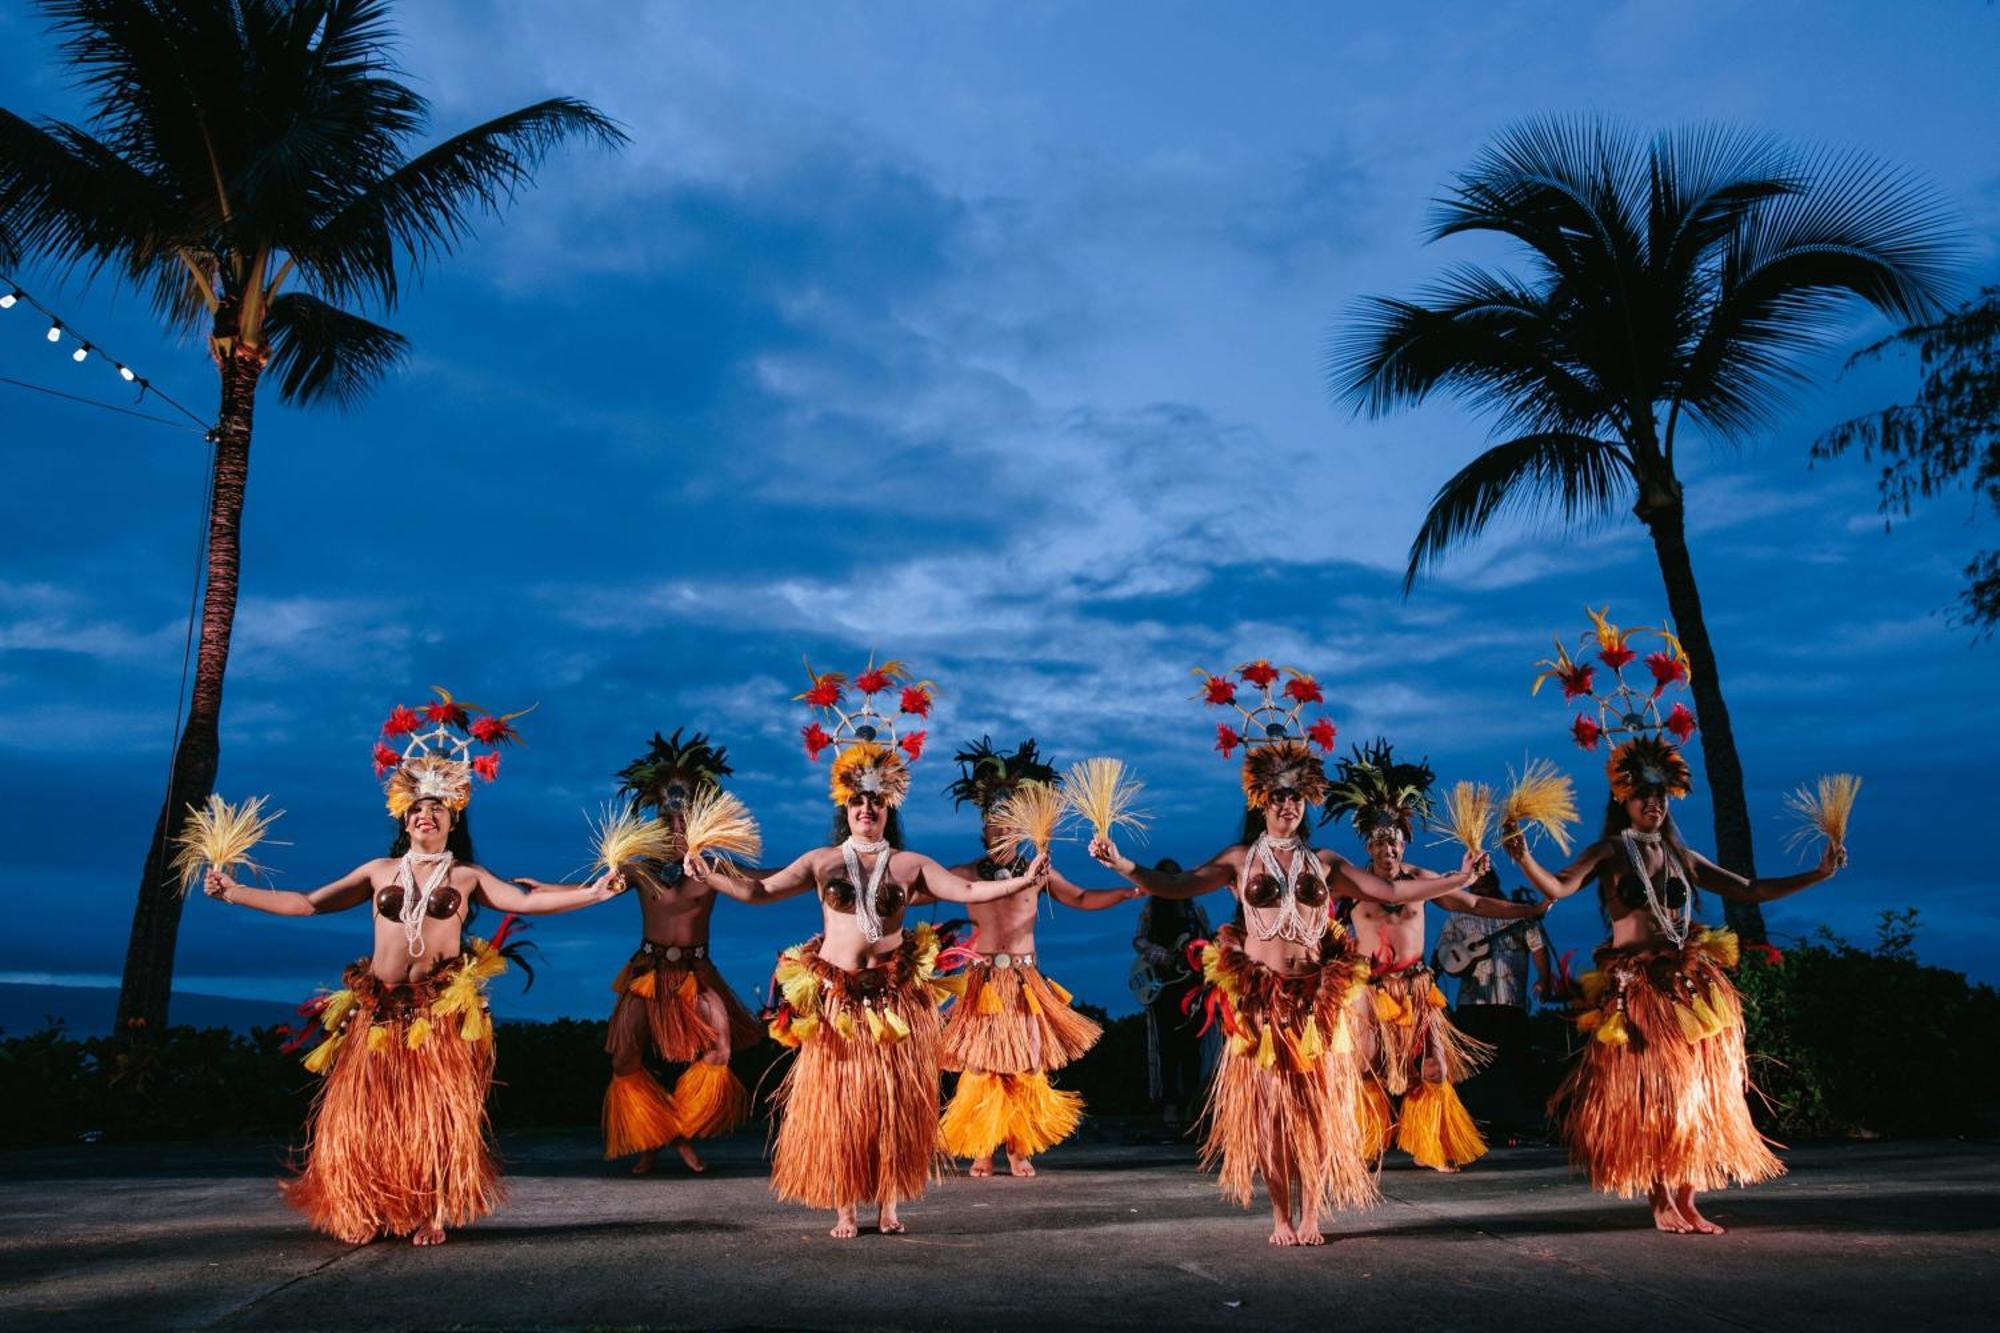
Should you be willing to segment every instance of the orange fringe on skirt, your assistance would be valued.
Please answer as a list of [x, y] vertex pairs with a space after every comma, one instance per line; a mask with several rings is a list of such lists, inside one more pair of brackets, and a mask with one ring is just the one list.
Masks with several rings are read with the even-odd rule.
[[1680, 947], [1599, 949], [1596, 971], [1582, 977], [1577, 1027], [1592, 1037], [1580, 1061], [1549, 1104], [1569, 1146], [1572, 1164], [1587, 1171], [1596, 1190], [1630, 1198], [1647, 1192], [1656, 1181], [1703, 1191], [1771, 1179], [1785, 1170], [1751, 1120], [1746, 1094], [1750, 1086], [1740, 1002], [1726, 971], [1737, 963], [1738, 941], [1731, 931], [1704, 930]]
[[1227, 1039], [1207, 1102], [1208, 1134], [1201, 1153], [1204, 1170], [1220, 1166], [1219, 1183], [1225, 1197], [1246, 1207], [1253, 1201], [1254, 1177], [1283, 1182], [1308, 1219], [1377, 1202], [1379, 1194], [1365, 1159], [1356, 1108], [1362, 1081], [1346, 1018], [1351, 997], [1363, 983], [1368, 969], [1338, 925], [1328, 927], [1320, 965], [1310, 972], [1288, 977], [1247, 957], [1240, 926], [1222, 926], [1203, 954], [1204, 978], [1223, 995], [1222, 1020]]
[[1044, 1073], [1062, 1068], [1088, 1051], [1102, 1036], [1101, 1026], [1072, 1009], [1070, 993], [1032, 967], [997, 967], [988, 959], [971, 964], [962, 975], [964, 990], [949, 1011], [942, 1033], [941, 1064], [946, 1070], [969, 1070], [1003, 1074]]
[[963, 1073], [941, 1120], [942, 1141], [948, 1154], [959, 1157], [988, 1158], [1003, 1144], [1013, 1158], [1042, 1154], [1071, 1136], [1080, 1125], [1085, 1105], [1079, 1093], [1054, 1089], [1044, 1073], [998, 1074], [972, 1071]]
[[485, 1105], [495, 1062], [492, 1028], [483, 993], [484, 982], [507, 966], [483, 941], [472, 939], [473, 953], [409, 984], [387, 984], [372, 976], [368, 959], [349, 965], [343, 976], [345, 989], [328, 996], [319, 1013], [328, 1035], [305, 1060], [308, 1068], [325, 1074], [308, 1119], [303, 1169], [280, 1185], [286, 1197], [317, 1229], [348, 1243], [363, 1243], [382, 1235], [410, 1235], [438, 1220], [448, 1227], [461, 1227], [489, 1213], [505, 1199]]
[[927, 923], [908, 930], [897, 952], [862, 971], [848, 972], [819, 959], [819, 937], [783, 953], [774, 977], [783, 1001], [769, 1029], [775, 1039], [799, 1051], [775, 1095], [781, 1119], [773, 1151], [772, 1190], [780, 1198], [823, 1209], [918, 1198], [940, 1167], [939, 1123], [938, 1000], [945, 987], [932, 979], [939, 941]]
[[[1449, 1020], [1445, 998], [1428, 968], [1416, 966], [1374, 977], [1358, 1006], [1372, 1048], [1371, 1075], [1380, 1088], [1362, 1110], [1372, 1157], [1380, 1157], [1392, 1141], [1422, 1166], [1440, 1170], [1464, 1165], [1486, 1154], [1487, 1146], [1453, 1085], [1476, 1073], [1493, 1057], [1493, 1048], [1466, 1035]], [[1391, 1113], [1388, 1096], [1404, 1097], [1399, 1116]]]
[[719, 997], [729, 1018], [731, 1047], [740, 1050], [754, 1043], [762, 1033], [761, 1025], [734, 994], [708, 959], [684, 959], [669, 963], [653, 945], [636, 952], [613, 981], [612, 988], [619, 997], [609, 1022], [606, 1049], [618, 1067], [635, 1066], [650, 1050], [667, 1063], [692, 1062], [717, 1046], [717, 1035], [701, 1013], [696, 1000], [704, 990]]

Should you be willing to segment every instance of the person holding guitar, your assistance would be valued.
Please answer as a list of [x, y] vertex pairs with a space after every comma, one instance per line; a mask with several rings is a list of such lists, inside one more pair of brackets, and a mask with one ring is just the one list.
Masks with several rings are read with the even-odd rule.
[[[1539, 919], [1508, 920], [1451, 912], [1441, 930], [1431, 960], [1438, 971], [1458, 981], [1452, 1020], [1468, 1035], [1495, 1047], [1493, 1063], [1460, 1087], [1461, 1097], [1477, 1119], [1529, 1134], [1539, 1133], [1545, 1089], [1537, 1087], [1531, 1051], [1530, 993], [1552, 999], [1555, 989], [1550, 948]], [[1499, 875], [1489, 873], [1468, 890], [1482, 899], [1501, 900]], [[1516, 890], [1514, 902], [1532, 902], [1536, 896], [1527, 890]]]
[[1370, 986], [1356, 1000], [1356, 1026], [1372, 1077], [1363, 1081], [1359, 1112], [1370, 1156], [1380, 1158], [1393, 1143], [1422, 1166], [1452, 1173], [1486, 1153], [1486, 1144], [1454, 1088], [1492, 1057], [1492, 1048], [1460, 1031], [1445, 1014], [1445, 1000], [1425, 959], [1427, 900], [1449, 911], [1502, 920], [1536, 920], [1547, 911], [1545, 903], [1529, 906], [1471, 894], [1463, 876], [1444, 877], [1406, 862], [1403, 856], [1415, 821], [1429, 814], [1433, 774], [1427, 763], [1398, 763], [1389, 742], [1382, 739], [1338, 762], [1338, 779], [1325, 806], [1324, 820], [1350, 817], [1364, 843], [1373, 875], [1392, 883], [1414, 881], [1436, 890], [1399, 903], [1357, 898], [1349, 920], [1358, 950], [1372, 962]]

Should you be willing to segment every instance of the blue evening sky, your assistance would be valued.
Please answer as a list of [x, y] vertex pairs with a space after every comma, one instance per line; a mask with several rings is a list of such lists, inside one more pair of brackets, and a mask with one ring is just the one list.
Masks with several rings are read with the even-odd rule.
[[[1647, 540], [1629, 521], [1579, 536], [1503, 527], [1402, 600], [1402, 554], [1431, 493], [1483, 440], [1482, 423], [1445, 403], [1369, 424], [1329, 405], [1319, 379], [1323, 340], [1361, 293], [1407, 293], [1452, 260], [1496, 255], [1478, 242], [1419, 244], [1426, 200], [1498, 130], [1533, 113], [1600, 112], [1642, 127], [1715, 119], [1878, 154], [1917, 171], [1953, 200], [1969, 237], [1968, 285], [2000, 273], [2000, 178], [1991, 143], [2000, 11], [1981, 3], [1298, 4], [404, 4], [404, 63], [446, 131], [555, 92], [585, 96], [630, 127], [630, 151], [565, 153], [507, 219], [427, 277], [391, 321], [415, 340], [412, 364], [351, 416], [260, 408], [219, 786], [282, 806], [281, 885], [308, 888], [381, 851], [388, 831], [366, 758], [380, 716], [436, 681], [491, 706], [541, 705], [474, 814], [483, 861], [502, 874], [562, 875], [587, 858], [584, 815], [655, 728], [702, 727], [726, 744], [776, 858], [823, 836], [825, 774], [798, 751], [800, 659], [852, 670], [872, 648], [907, 659], [946, 690], [907, 816], [913, 846], [952, 860], [972, 851], [973, 823], [941, 796], [957, 741], [1034, 734], [1059, 760], [1118, 754], [1147, 781], [1153, 853], [1198, 859], [1232, 835], [1238, 792], [1187, 670], [1266, 655], [1319, 673], [1345, 742], [1385, 733], [1453, 778], [1497, 779], [1529, 753], [1558, 758], [1596, 804], [1600, 764], [1569, 747], [1560, 703], [1527, 695], [1535, 660], [1602, 602], [1623, 622], [1658, 622], [1665, 602]], [[1748, 773], [1763, 867], [1783, 870], [1781, 795], [1822, 771], [1866, 775], [1846, 876], [1770, 911], [1781, 942], [1824, 924], [1865, 941], [1881, 908], [1921, 907], [1923, 956], [1991, 980], [1999, 879], [1982, 828], [1995, 731], [1994, 654], [1945, 622], [1964, 561], [1993, 534], [1965, 497], [1944, 498], [1885, 535], [1864, 462], [1807, 468], [1816, 432], [1911, 386], [1904, 365], [1835, 376], [1839, 357], [1778, 430], [1689, 464], [1693, 546]], [[191, 437], [0, 387], [7, 484], [0, 491], [0, 874], [12, 888], [0, 979], [109, 983], [121, 965], [132, 891], [164, 777], [205, 459]], [[282, 920], [194, 900], [181, 935], [181, 987], [250, 998], [302, 998], [365, 947], [364, 919]], [[548, 967], [507, 1013], [600, 1015], [637, 926], [622, 902], [535, 926]], [[215, 392], [202, 350], [161, 336], [130, 292], [21, 275], [89, 335], [204, 410]], [[1123, 1010], [1133, 910], [1058, 914], [1041, 941], [1054, 971], [1084, 998]], [[79, 114], [37, 19], [21, 0], [0, 0], [0, 104], [21, 114]], [[717, 958], [748, 993], [777, 949], [815, 928], [812, 901], [717, 912]], [[0, 375], [114, 394], [107, 368], [72, 366], [21, 307], [0, 315]], [[1597, 939], [1594, 905], [1580, 898], [1551, 919], [1564, 948]], [[1698, 846], [1712, 841], [1699, 795], [1681, 813]], [[1104, 882], [1073, 845], [1058, 858], [1081, 881]], [[1884, 331], [1857, 313], [1849, 347]]]

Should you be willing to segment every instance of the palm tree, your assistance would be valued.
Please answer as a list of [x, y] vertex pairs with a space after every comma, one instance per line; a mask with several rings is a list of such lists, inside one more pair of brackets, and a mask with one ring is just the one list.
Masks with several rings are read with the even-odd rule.
[[146, 293], [161, 318], [180, 335], [202, 334], [219, 376], [205, 590], [192, 701], [139, 885], [118, 1013], [121, 1032], [158, 1031], [167, 1015], [181, 901], [167, 865], [188, 807], [207, 797], [219, 762], [218, 728], [239, 577], [239, 535], [257, 394], [268, 372], [286, 404], [352, 406], [406, 354], [404, 337], [348, 308], [362, 301], [393, 311], [405, 273], [455, 251], [479, 215], [498, 215], [554, 147], [574, 137], [617, 146], [626, 136], [588, 103], [559, 97], [521, 108], [409, 156], [409, 146], [428, 126], [428, 102], [396, 78], [386, 0], [43, 0], [42, 8], [92, 107], [87, 127], [0, 112], [0, 232], [59, 272], [109, 273]]
[[[1404, 592], [1452, 549], [1473, 539], [1503, 510], [1554, 511], [1570, 526], [1610, 517], [1626, 504], [1652, 537], [1674, 624], [1690, 655], [1720, 861], [1746, 875], [1755, 867], [1743, 778], [1686, 537], [1685, 498], [1675, 456], [1685, 426], [1729, 444], [1768, 424], [1805, 376], [1805, 355], [1839, 333], [1851, 297], [1907, 321], [1940, 304], [1954, 247], [1940, 203], [1906, 177], [1859, 156], [1796, 152], [1760, 135], [1722, 128], [1689, 128], [1642, 138], [1599, 121], [1550, 118], [1514, 127], [1483, 152], [1435, 206], [1429, 238], [1495, 232], [1524, 248], [1528, 276], [1459, 265], [1416, 300], [1370, 298], [1328, 349], [1328, 382], [1336, 395], [1373, 417], [1445, 390], [1495, 417], [1495, 443], [1439, 489], [1410, 549]], [[1761, 940], [1761, 914], [1731, 905], [1731, 923]]]

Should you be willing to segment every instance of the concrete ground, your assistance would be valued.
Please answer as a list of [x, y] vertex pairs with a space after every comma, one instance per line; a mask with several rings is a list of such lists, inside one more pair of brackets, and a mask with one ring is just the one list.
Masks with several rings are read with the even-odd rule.
[[1732, 1229], [1724, 1238], [1656, 1235], [1640, 1205], [1592, 1196], [1549, 1148], [1505, 1149], [1454, 1178], [1393, 1164], [1383, 1174], [1384, 1206], [1338, 1219], [1326, 1249], [1277, 1251], [1265, 1245], [1266, 1217], [1224, 1206], [1184, 1145], [1100, 1141], [1053, 1153], [1036, 1180], [950, 1178], [905, 1211], [909, 1235], [830, 1241], [827, 1217], [771, 1201], [756, 1137], [719, 1145], [703, 1178], [675, 1170], [636, 1180], [596, 1160], [595, 1137], [579, 1131], [508, 1139], [512, 1205], [433, 1251], [391, 1242], [353, 1249], [306, 1232], [271, 1188], [276, 1145], [118, 1146], [0, 1153], [0, 1327], [491, 1328], [505, 1327], [954, 1328], [1383, 1326], [1570, 1329], [1851, 1328], [1948, 1318], [1954, 1328], [2000, 1327], [2000, 1145], [1950, 1142], [1807, 1146], [1787, 1152], [1788, 1178], [1712, 1199], [1709, 1214]]

